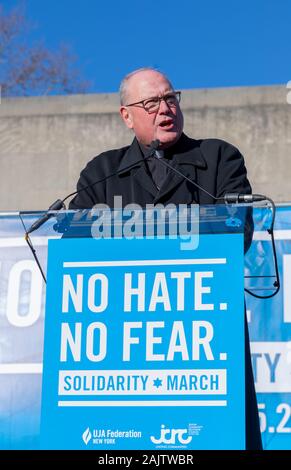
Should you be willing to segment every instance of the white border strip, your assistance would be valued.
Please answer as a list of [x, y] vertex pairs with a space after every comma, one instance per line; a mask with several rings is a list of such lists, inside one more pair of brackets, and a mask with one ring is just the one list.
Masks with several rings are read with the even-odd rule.
[[7, 363], [5, 364], [0, 364], [0, 374], [41, 374], [43, 370], [43, 364], [41, 363]]
[[[291, 238], [291, 230], [275, 230], [274, 232], [274, 236], [275, 240], [290, 240]], [[253, 240], [259, 241], [263, 241], [265, 240], [270, 241], [271, 239], [270, 235], [266, 232], [268, 231], [258, 231], [253, 233]]]
[[206, 264], [226, 264], [226, 258], [218, 258], [216, 259], [189, 259], [157, 260], [141, 260], [119, 261], [109, 261], [87, 262], [64, 262], [63, 265], [64, 268], [87, 267], [126, 266], [151, 266], [174, 265], [183, 265]]
[[59, 407], [109, 407], [137, 407], [135, 406], [147, 407], [154, 406], [152, 407], [169, 406], [174, 407], [197, 406], [203, 406], [212, 407], [216, 406], [223, 407], [227, 406], [227, 400], [204, 400], [206, 401], [200, 400], [194, 401], [188, 400], [184, 401], [179, 400], [153, 401], [128, 401], [122, 400], [124, 401], [59, 401], [58, 404]]

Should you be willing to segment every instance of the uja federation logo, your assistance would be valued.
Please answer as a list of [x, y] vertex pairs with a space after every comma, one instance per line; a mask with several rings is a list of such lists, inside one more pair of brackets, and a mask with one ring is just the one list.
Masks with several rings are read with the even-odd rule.
[[92, 433], [90, 431], [89, 426], [84, 432], [82, 435], [82, 439], [87, 446], [90, 441], [92, 437]]
[[[150, 438], [153, 443], [158, 445], [163, 444], [167, 445], [171, 444], [172, 445], [179, 444], [184, 445], [189, 444], [192, 440], [192, 436], [188, 436], [188, 430], [186, 429], [167, 429], [162, 423], [161, 427], [160, 436], [158, 439], [153, 436], [150, 436]], [[188, 437], [183, 437], [186, 436]]]

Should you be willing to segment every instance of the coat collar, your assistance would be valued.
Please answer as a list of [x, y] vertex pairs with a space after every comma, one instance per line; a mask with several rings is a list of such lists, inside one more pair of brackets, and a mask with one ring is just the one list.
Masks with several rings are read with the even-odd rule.
[[144, 163], [144, 156], [142, 152], [138, 142], [136, 138], [135, 138], [130, 146], [125, 153], [122, 159], [118, 169], [118, 173], [120, 177], [126, 174], [131, 173], [131, 175], [137, 183], [141, 186], [154, 197], [155, 197], [157, 193], [157, 189], [149, 173], [148, 172]]
[[[170, 191], [183, 182], [183, 177], [170, 170], [168, 175], [161, 189], [158, 193], [156, 188], [150, 175], [149, 175], [143, 162], [144, 157], [136, 137], [125, 153], [118, 168], [118, 174], [121, 176], [126, 173], [131, 172], [133, 177], [138, 183], [158, 200]], [[169, 162], [173, 167], [178, 169], [187, 176], [193, 179], [196, 172], [191, 171], [191, 167], [205, 169], [207, 166], [206, 162], [201, 152], [200, 147], [201, 141], [192, 139], [183, 134], [179, 140], [170, 150], [172, 157]]]
[[[183, 133], [179, 140], [170, 150], [172, 157], [172, 161], [179, 165], [187, 164], [202, 168], [206, 168], [206, 162], [200, 150], [200, 140], [191, 139]], [[118, 168], [118, 173], [122, 174], [132, 170], [133, 168], [141, 166], [143, 163], [143, 154], [136, 138], [135, 138], [125, 153]]]
[[173, 156], [173, 164], [180, 165], [192, 165], [198, 168], [206, 168], [207, 166], [206, 162], [201, 152], [200, 148], [201, 140], [192, 139], [187, 136], [183, 133], [179, 140], [171, 149]]
[[144, 157], [137, 140], [135, 137], [132, 143], [128, 148], [125, 153], [122, 159], [118, 168], [118, 174], [121, 175], [125, 173], [130, 172], [133, 168], [141, 166], [143, 162]]

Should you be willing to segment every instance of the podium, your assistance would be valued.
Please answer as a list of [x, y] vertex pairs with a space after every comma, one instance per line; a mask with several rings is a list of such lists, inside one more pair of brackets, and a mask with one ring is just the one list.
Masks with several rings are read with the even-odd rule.
[[[22, 335], [20, 342], [25, 362], [23, 368], [16, 357], [13, 363], [16, 371], [35, 384], [35, 393], [38, 397], [31, 424], [19, 417], [18, 433], [26, 436], [18, 448], [29, 448], [52, 449], [123, 450], [220, 450], [245, 449], [244, 290], [244, 237], [246, 222], [251, 228], [251, 212], [249, 206], [217, 205], [188, 208], [182, 213], [155, 214], [148, 219], [144, 210], [140, 214], [106, 213], [101, 216], [93, 211], [64, 211], [55, 214], [30, 238], [47, 278], [42, 382], [40, 376], [42, 365], [34, 361], [34, 346], [42, 347], [42, 336]], [[42, 278], [24, 241], [24, 233], [43, 213], [4, 214], [0, 217], [2, 246], [20, 248], [22, 252], [12, 270], [12, 284], [23, 287], [23, 297], [16, 302], [12, 287], [8, 286], [9, 323], [15, 330], [14, 339], [40, 320], [44, 293]], [[28, 431], [40, 419], [39, 434], [31, 438]], [[8, 365], [4, 387], [11, 387]], [[24, 288], [28, 282], [32, 288], [28, 291]], [[29, 307], [21, 312], [21, 303]]]

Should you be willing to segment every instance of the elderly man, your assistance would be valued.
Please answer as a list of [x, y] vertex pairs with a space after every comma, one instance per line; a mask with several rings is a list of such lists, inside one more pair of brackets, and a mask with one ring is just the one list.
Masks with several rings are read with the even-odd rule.
[[[122, 196], [122, 205], [135, 203], [144, 207], [148, 204], [189, 204], [193, 203], [204, 204], [213, 204], [227, 192], [250, 193], [251, 189], [247, 176], [243, 157], [235, 147], [224, 141], [217, 139], [208, 139], [198, 140], [187, 137], [183, 132], [183, 116], [179, 105], [180, 92], [175, 90], [166, 76], [158, 71], [146, 68], [135, 71], [125, 77], [121, 84], [120, 91], [121, 104], [120, 113], [125, 125], [134, 132], [135, 137], [131, 145], [120, 149], [106, 151], [90, 161], [81, 173], [77, 188], [80, 191], [70, 203], [70, 209], [92, 208], [96, 203], [105, 203], [111, 207], [114, 207], [114, 196]], [[246, 448], [251, 449], [261, 449], [261, 443], [256, 400], [250, 357], [248, 336], [246, 327]], [[200, 189], [161, 163], [160, 159], [166, 161], [205, 190]], [[160, 141], [156, 156], [150, 156], [151, 143], [156, 140]]]
[[[90, 208], [97, 203], [105, 203], [113, 208], [114, 196], [121, 195], [123, 206], [134, 202], [142, 206], [159, 203], [166, 204], [170, 203], [179, 204], [191, 203], [212, 204], [217, 201], [210, 196], [221, 197], [226, 192], [251, 193], [251, 188], [247, 178], [243, 157], [235, 147], [221, 140], [215, 139], [194, 140], [183, 134], [183, 116], [179, 105], [180, 92], [175, 91], [165, 75], [152, 69], [140, 69], [126, 76], [121, 84], [120, 91], [121, 102], [120, 113], [125, 125], [134, 132], [135, 137], [131, 145], [120, 149], [107, 151], [92, 159], [81, 173], [77, 188], [79, 190], [109, 175], [113, 176], [80, 192], [70, 203], [70, 209]], [[154, 157], [147, 158], [149, 145], [157, 138], [160, 142], [158, 156], [168, 162], [174, 167], [204, 188], [207, 192], [202, 191], [165, 166]]]

